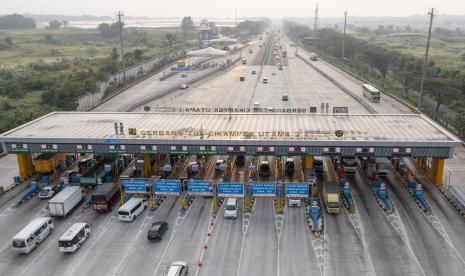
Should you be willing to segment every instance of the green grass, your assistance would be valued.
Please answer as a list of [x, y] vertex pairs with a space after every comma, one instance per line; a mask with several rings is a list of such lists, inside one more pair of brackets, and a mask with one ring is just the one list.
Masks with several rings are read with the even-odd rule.
[[[13, 47], [7, 50], [0, 51], [1, 66], [12, 67], [39, 61], [51, 62], [63, 58], [73, 59], [74, 58], [82, 58], [89, 59], [105, 57], [109, 55], [113, 47], [119, 47], [119, 41], [118, 37], [109, 39], [105, 39], [100, 36], [97, 29], [87, 29], [65, 28], [56, 30], [44, 29], [22, 30], [0, 30], [0, 41], [2, 41], [7, 37], [11, 37], [13, 41]], [[171, 32], [177, 36], [178, 41], [183, 41], [184, 37], [179, 28], [167, 28], [163, 29], [141, 29], [136, 32], [139, 34], [145, 31], [147, 40], [144, 44], [133, 41], [137, 35], [130, 29], [125, 31], [125, 48], [126, 52], [139, 48], [146, 49], [146, 57], [152, 57], [160, 54], [163, 50], [166, 33]], [[52, 44], [46, 43], [45, 37], [47, 34], [51, 35], [56, 42]], [[194, 38], [190, 34], [189, 39]]]
[[[459, 37], [454, 37], [445, 39], [440, 37], [433, 36], [431, 40], [429, 56], [431, 60], [440, 67], [450, 70], [457, 70], [465, 72], [465, 61], [462, 57], [465, 52], [465, 38]], [[426, 35], [413, 33], [404, 33], [384, 35], [377, 35], [356, 33], [351, 35], [371, 42], [394, 51], [398, 51], [402, 53], [410, 54], [416, 57], [423, 58], [425, 53], [425, 48], [427, 39]]]

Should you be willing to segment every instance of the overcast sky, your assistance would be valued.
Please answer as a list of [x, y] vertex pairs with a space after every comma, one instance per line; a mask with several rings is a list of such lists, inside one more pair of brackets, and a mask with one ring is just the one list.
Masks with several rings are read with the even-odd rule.
[[[246, 17], [263, 16], [276, 18], [281, 17], [302, 17], [311, 16], [317, 1], [309, 0], [227, 0], [174, 0], [170, 1], [162, 0], [0, 0], [0, 14], [16, 13], [49, 14], [80, 15], [84, 14], [95, 15], [113, 15], [116, 10], [123, 10], [125, 15], [136, 16], [163, 17], [178, 17], [188, 15], [196, 17], [234, 17], [234, 9], [238, 8], [238, 17]], [[425, 14], [429, 8], [434, 7], [442, 14], [461, 15], [465, 14], [465, 0], [319, 0], [320, 17], [333, 16], [342, 16], [345, 9], [349, 9], [349, 15], [356, 16], [407, 16], [421, 14]]]

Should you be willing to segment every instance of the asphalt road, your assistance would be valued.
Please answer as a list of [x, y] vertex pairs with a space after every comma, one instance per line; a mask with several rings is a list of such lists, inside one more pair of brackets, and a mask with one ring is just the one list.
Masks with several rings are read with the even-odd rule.
[[[133, 222], [118, 222], [116, 211], [100, 215], [89, 209], [81, 210], [81, 205], [65, 219], [54, 219], [56, 231], [35, 250], [28, 255], [15, 254], [11, 249], [11, 238], [34, 217], [47, 215], [46, 201], [34, 197], [19, 207], [13, 207], [14, 203], [27, 188], [24, 183], [0, 198], [0, 270], [2, 275], [164, 275], [167, 265], [176, 260], [183, 260], [189, 263], [189, 275], [429, 275], [462, 275], [465, 268], [465, 222], [436, 189], [424, 179], [425, 194], [433, 210], [433, 217], [424, 214], [394, 177], [390, 176], [384, 179], [396, 208], [395, 216], [388, 216], [380, 209], [359, 171], [350, 181], [357, 208], [355, 216], [344, 209], [337, 215], [323, 213], [325, 222], [323, 235], [317, 239], [309, 232], [302, 207], [285, 207], [283, 216], [276, 214], [272, 198], [256, 198], [252, 213], [244, 213], [242, 200], [239, 200], [238, 219], [223, 219], [224, 206], [220, 208], [215, 217], [212, 212], [212, 198], [197, 197], [186, 211], [180, 211], [180, 197], [167, 197], [156, 212], [145, 211]], [[181, 92], [177, 91], [148, 104], [153, 106], [186, 107], [250, 107], [255, 102], [259, 102], [261, 107], [282, 108], [315, 106], [319, 108], [322, 102], [329, 102], [331, 106], [348, 106], [351, 113], [368, 113], [362, 106], [293, 54], [295, 49], [281, 42], [288, 49], [288, 58], [283, 70], [278, 70], [272, 55], [264, 54], [265, 48], [253, 43], [253, 54], [246, 52], [249, 65], [238, 64], [227, 70], [213, 75]], [[85, 221], [91, 225], [91, 236], [78, 251], [71, 255], [58, 252], [57, 240], [72, 222]], [[148, 242], [146, 235], [151, 223], [160, 220], [168, 221], [169, 228], [160, 242]], [[384, 112], [408, 112], [403, 108], [387, 99], [374, 107]], [[247, 181], [248, 174], [246, 165], [234, 167], [232, 181]], [[321, 61], [320, 66], [342, 81], [349, 82], [351, 78]], [[259, 180], [275, 181], [276, 157], [260, 157], [258, 161], [269, 160], [273, 175]], [[136, 85], [133, 91], [122, 93], [115, 107], [137, 97]], [[149, 94], [152, 88], [160, 88], [156, 81], [147, 79], [139, 90]], [[205, 175], [205, 179], [218, 179], [211, 165]], [[289, 94], [289, 102], [280, 100], [283, 93]], [[296, 159], [296, 171], [303, 163]], [[270, 80], [266, 85], [262, 81], [263, 75]], [[297, 174], [291, 181], [300, 182]], [[353, 90], [358, 89], [357, 83], [352, 83]], [[173, 80], [180, 81], [182, 77], [174, 76]], [[211, 160], [222, 159], [226, 156], [219, 156]], [[239, 80], [239, 76], [246, 76], [244, 81]], [[326, 173], [324, 178], [328, 179], [331, 174]], [[247, 165], [252, 157], [247, 157]], [[251, 75], [253, 69], [258, 73]]]

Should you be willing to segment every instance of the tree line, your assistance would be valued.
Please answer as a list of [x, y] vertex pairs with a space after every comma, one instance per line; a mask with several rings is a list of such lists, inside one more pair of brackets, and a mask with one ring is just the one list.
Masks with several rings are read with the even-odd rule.
[[[422, 72], [423, 59], [415, 56], [388, 49], [350, 35], [345, 36], [345, 55], [343, 60], [346, 66], [362, 76], [371, 80], [382, 89], [402, 93], [403, 98], [415, 103], [416, 99], [412, 97], [412, 92], [419, 91]], [[424, 93], [436, 102], [431, 108], [425, 107], [423, 111], [428, 113], [435, 118], [447, 124], [457, 132], [460, 136], [465, 137], [465, 71], [447, 69], [436, 65], [434, 60], [430, 59], [424, 86]], [[332, 29], [319, 29], [317, 36], [320, 40], [316, 43], [310, 39], [314, 34], [310, 28], [290, 21], [285, 21], [284, 25], [287, 32], [294, 38], [298, 39], [305, 45], [337, 61], [341, 61], [342, 55], [342, 46], [343, 34]], [[455, 115], [439, 112], [442, 104], [455, 111]]]

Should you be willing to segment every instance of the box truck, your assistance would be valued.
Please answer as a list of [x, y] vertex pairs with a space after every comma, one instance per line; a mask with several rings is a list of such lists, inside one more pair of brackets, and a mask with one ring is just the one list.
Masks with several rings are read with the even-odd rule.
[[54, 216], [63, 217], [67, 216], [70, 211], [75, 207], [84, 199], [83, 194], [79, 186], [71, 186], [64, 189], [60, 192], [48, 202], [49, 212], [50, 216]]

